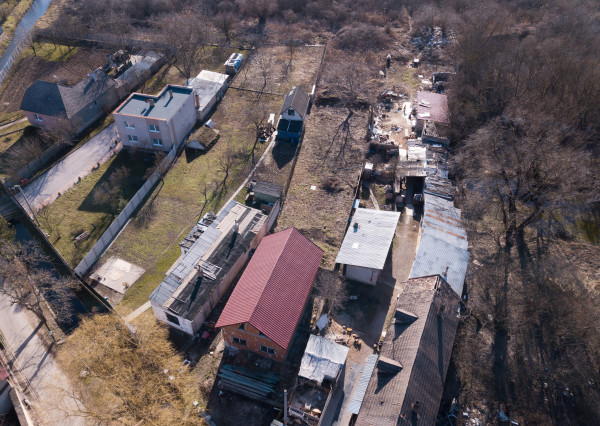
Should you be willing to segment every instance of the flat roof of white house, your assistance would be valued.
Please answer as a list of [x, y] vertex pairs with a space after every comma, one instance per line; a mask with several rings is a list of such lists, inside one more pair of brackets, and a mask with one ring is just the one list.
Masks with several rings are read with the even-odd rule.
[[[170, 120], [181, 108], [185, 102], [192, 93], [192, 89], [184, 86], [167, 85], [157, 96], [148, 95], [139, 93], [134, 93], [117, 108], [116, 112], [120, 114]], [[153, 100], [154, 105], [150, 104]]]
[[395, 235], [396, 227], [400, 216], [400, 212], [392, 212], [377, 210], [358, 208], [355, 212], [336, 259], [336, 263], [376, 269], [383, 269], [391, 244]]
[[194, 78], [188, 80], [186, 85], [194, 90], [194, 93], [198, 95], [198, 99], [199, 103], [198, 108], [201, 111], [208, 105], [217, 94], [227, 83], [228, 75], [210, 71], [203, 70]]

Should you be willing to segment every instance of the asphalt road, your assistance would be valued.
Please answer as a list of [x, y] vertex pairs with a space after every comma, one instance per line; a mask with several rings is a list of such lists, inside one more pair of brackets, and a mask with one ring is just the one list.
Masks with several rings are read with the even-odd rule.
[[102, 164], [123, 147], [120, 143], [115, 147], [114, 141], [118, 139], [116, 125], [113, 123], [99, 133], [82, 146], [75, 150], [45, 173], [22, 189], [27, 199], [23, 200], [23, 195], [18, 191], [16, 195], [20, 203], [28, 209], [27, 200], [35, 213], [55, 200], [58, 196], [66, 191], [90, 173], [98, 163]]
[[7, 348], [6, 354], [9, 359], [9, 367], [15, 374], [31, 405], [34, 416], [41, 425], [85, 425], [84, 419], [79, 417], [70, 417], [65, 414], [65, 407], [74, 409], [74, 401], [66, 397], [65, 392], [71, 389], [68, 380], [57, 365], [53, 355], [38, 336], [41, 333], [47, 333], [47, 329], [40, 323], [36, 325], [37, 321], [33, 315], [17, 306], [8, 304], [5, 296], [0, 295], [0, 330], [4, 337], [4, 343]]

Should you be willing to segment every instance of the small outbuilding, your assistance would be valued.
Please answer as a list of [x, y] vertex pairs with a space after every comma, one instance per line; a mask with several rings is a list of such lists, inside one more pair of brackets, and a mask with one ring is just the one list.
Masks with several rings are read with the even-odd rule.
[[197, 119], [202, 123], [204, 123], [216, 106], [218, 102], [222, 99], [228, 87], [228, 75], [207, 70], [203, 70], [194, 78], [188, 80], [186, 86], [194, 89], [195, 105], [197, 112]]
[[277, 138], [283, 140], [289, 140], [295, 142], [299, 141], [303, 132], [304, 122], [308, 113], [310, 101], [310, 96], [300, 88], [294, 86], [285, 99], [280, 112], [280, 116], [277, 128]]
[[322, 337], [314, 335], [310, 335], [301, 363], [300, 369], [298, 374], [300, 378], [307, 380], [313, 381], [320, 385], [326, 382], [332, 383], [336, 381], [340, 374], [343, 370], [349, 350], [349, 348]]
[[348, 279], [368, 284], [375, 285], [383, 268], [395, 235], [397, 224], [400, 217], [400, 212], [394, 212], [357, 208], [352, 219], [336, 259], [336, 263], [346, 265], [345, 275]]

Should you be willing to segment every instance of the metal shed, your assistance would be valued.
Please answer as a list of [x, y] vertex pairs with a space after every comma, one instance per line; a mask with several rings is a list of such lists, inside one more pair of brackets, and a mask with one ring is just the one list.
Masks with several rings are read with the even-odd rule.
[[401, 213], [359, 208], [355, 211], [335, 262], [346, 265], [346, 278], [368, 284], [375, 285], [383, 268], [395, 234], [397, 224]]

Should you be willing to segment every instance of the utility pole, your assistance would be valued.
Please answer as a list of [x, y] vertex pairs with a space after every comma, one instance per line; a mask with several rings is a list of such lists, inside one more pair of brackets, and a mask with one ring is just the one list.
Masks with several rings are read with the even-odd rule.
[[284, 425], [287, 425], [288, 423], [288, 415], [287, 410], [288, 412], [287, 405], [288, 401], [287, 394], [287, 389], [284, 389], [284, 418], [283, 416], [284, 421]]
[[41, 229], [41, 226], [34, 211], [31, 206], [27, 198], [20, 185], [14, 185], [13, 188], [18, 188], [20, 191], [29, 209], [39, 228]]

